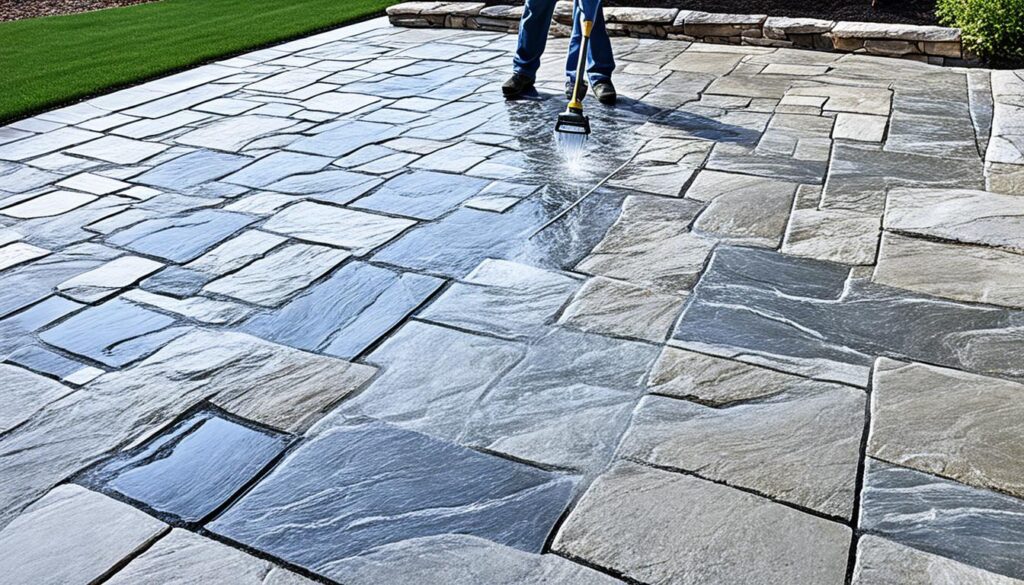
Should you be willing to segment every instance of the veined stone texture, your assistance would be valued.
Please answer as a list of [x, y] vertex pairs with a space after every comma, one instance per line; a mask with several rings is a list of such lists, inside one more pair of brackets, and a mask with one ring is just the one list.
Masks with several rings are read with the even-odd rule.
[[971, 190], [895, 189], [889, 193], [883, 227], [889, 230], [951, 240], [965, 243], [995, 246], [1024, 253], [1024, 199], [1018, 196]]
[[202, 582], [217, 583], [231, 583], [239, 585], [313, 585], [313, 581], [231, 547], [182, 529], [173, 529], [143, 553], [117, 572], [106, 582], [115, 585], [133, 585], [144, 582], [159, 583], [167, 585], [188, 585]]
[[150, 543], [166, 530], [166, 524], [128, 505], [78, 486], [68, 484], [55, 488], [0, 531], [0, 568], [5, 579], [12, 583], [48, 585], [89, 584], [101, 578], [118, 564]]
[[349, 257], [348, 252], [328, 247], [303, 244], [294, 244], [283, 248], [255, 261], [239, 270], [214, 281], [204, 287], [205, 291], [228, 296], [263, 306], [276, 306], [326, 273]]
[[593, 483], [559, 530], [552, 546], [554, 551], [620, 572], [627, 577], [650, 583], [704, 584], [709, 583], [813, 583], [825, 585], [843, 583], [851, 532], [849, 528], [723, 485], [624, 462], [618, 463]]
[[886, 232], [883, 236], [877, 265], [873, 277], [874, 282], [917, 292], [956, 300], [994, 304], [1024, 309], [1024, 255], [978, 246], [952, 245], [896, 235]]
[[643, 287], [602, 277], [595, 277], [586, 282], [563, 312], [559, 323], [583, 330], [615, 336], [641, 339], [657, 343], [663, 342], [683, 306], [685, 297], [656, 292]]
[[857, 558], [852, 581], [853, 585], [962, 585], [968, 583], [975, 585], [1022, 585], [1023, 581], [967, 565], [948, 558], [909, 547], [873, 535], [864, 535], [858, 541]]
[[908, 363], [881, 358], [876, 362], [872, 396], [871, 432], [869, 436], [868, 453], [878, 459], [950, 478], [963, 483], [1024, 497], [1024, 443], [1019, 439], [1024, 431], [1024, 384], [918, 363]]
[[933, 475], [885, 463], [869, 457], [866, 466], [859, 521], [860, 529], [915, 548], [959, 561], [972, 566], [1018, 579], [1024, 579], [1024, 560], [1019, 553], [1024, 542], [1024, 500], [968, 486]]
[[661, 466], [691, 471], [703, 477], [763, 493], [771, 497], [830, 515], [849, 519], [852, 513], [864, 415], [865, 394], [861, 390], [835, 385], [808, 392], [784, 394], [761, 402], [743, 404], [720, 409], [711, 408], [676, 399], [654, 396], [645, 397], [636, 409], [630, 429], [619, 448], [619, 454]]
[[358, 422], [324, 431], [288, 456], [275, 470], [209, 526], [212, 531], [333, 578], [342, 578], [330, 569], [339, 560], [363, 555], [378, 547], [415, 538], [451, 534], [475, 535], [529, 552], [539, 552], [552, 526], [569, 502], [575, 482], [574, 477], [554, 474], [376, 422]]
[[72, 392], [72, 389], [54, 381], [38, 375], [30, 371], [12, 365], [0, 364], [0, 397], [5, 407], [0, 413], [0, 433], [8, 431], [29, 419], [32, 415], [46, 405]]

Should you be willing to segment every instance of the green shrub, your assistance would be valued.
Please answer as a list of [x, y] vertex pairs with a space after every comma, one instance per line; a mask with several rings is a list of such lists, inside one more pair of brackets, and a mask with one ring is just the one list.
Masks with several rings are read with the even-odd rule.
[[937, 0], [937, 13], [942, 24], [962, 29], [963, 43], [966, 50], [995, 63], [1017, 63], [1024, 62], [1024, 0]]

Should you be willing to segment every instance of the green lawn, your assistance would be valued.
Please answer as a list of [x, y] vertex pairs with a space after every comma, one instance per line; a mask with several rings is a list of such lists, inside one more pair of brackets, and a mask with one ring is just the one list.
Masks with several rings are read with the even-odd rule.
[[380, 14], [396, 0], [164, 0], [160, 2], [72, 15], [40, 18], [0, 23], [0, 122], [7, 121], [213, 59]]

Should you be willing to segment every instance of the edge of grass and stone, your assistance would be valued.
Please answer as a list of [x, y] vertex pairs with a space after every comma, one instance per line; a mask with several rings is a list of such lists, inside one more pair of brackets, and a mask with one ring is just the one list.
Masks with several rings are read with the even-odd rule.
[[230, 0], [165, 0], [157, 2], [76, 14], [0, 22], [0, 108], [0, 124], [5, 123], [209, 62], [315, 33], [381, 16], [395, 0]]

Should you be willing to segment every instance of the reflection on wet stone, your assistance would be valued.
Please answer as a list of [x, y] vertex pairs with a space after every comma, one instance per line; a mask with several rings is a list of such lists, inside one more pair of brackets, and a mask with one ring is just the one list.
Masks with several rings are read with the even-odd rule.
[[420, 537], [448, 534], [471, 534], [529, 552], [539, 552], [552, 527], [569, 501], [576, 479], [477, 452], [380, 423], [367, 422], [332, 428], [306, 442], [208, 528], [213, 532], [331, 577], [331, 565], [340, 560], [360, 555], [380, 546]]
[[251, 429], [212, 413], [202, 412], [187, 419], [137, 449], [120, 455], [92, 470], [80, 481], [100, 489], [110, 490], [137, 501], [159, 512], [171, 514], [187, 522], [198, 522], [223, 503], [283, 451], [288, 441], [285, 436]]

